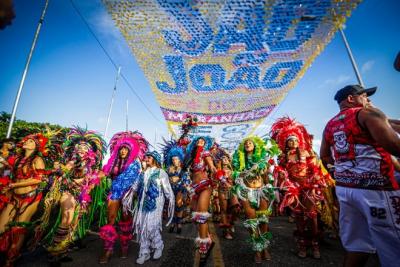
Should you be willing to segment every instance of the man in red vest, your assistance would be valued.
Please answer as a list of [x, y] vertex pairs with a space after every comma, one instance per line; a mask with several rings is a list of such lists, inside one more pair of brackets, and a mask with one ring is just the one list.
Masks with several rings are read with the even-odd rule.
[[325, 167], [334, 166], [334, 175], [336, 182], [336, 192], [340, 205], [340, 213], [339, 220], [341, 241], [347, 252], [344, 262], [344, 266], [364, 266], [370, 254], [377, 252], [382, 266], [398, 266], [398, 258], [400, 250], [400, 193], [399, 186], [394, 176], [394, 167], [391, 155], [400, 157], [400, 139], [391, 126], [388, 119], [384, 113], [371, 105], [368, 97], [374, 94], [377, 87], [366, 89], [359, 85], [349, 85], [339, 90], [335, 96], [341, 111], [329, 121], [324, 130], [320, 154]]

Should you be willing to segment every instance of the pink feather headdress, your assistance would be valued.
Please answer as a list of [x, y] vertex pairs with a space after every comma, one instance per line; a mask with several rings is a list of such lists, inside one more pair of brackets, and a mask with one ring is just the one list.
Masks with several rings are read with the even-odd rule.
[[119, 152], [122, 147], [128, 148], [129, 152], [127, 159], [122, 167], [122, 171], [126, 169], [134, 160], [138, 158], [141, 160], [143, 159], [148, 149], [148, 143], [146, 139], [142, 135], [142, 134], [136, 131], [135, 132], [129, 131], [124, 132], [120, 132], [115, 134], [110, 141], [110, 148], [111, 156], [106, 165], [104, 166], [103, 171], [108, 175], [112, 169], [119, 156]]

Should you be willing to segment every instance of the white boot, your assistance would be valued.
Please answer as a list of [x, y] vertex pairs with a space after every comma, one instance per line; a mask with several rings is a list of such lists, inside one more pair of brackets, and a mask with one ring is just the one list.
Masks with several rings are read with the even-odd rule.
[[140, 265], [143, 264], [144, 264], [144, 262], [150, 259], [150, 254], [142, 254], [144, 255], [140, 255], [140, 256], [136, 261], [136, 263]]
[[162, 256], [163, 247], [156, 249], [153, 256], [153, 259], [156, 260], [160, 259]]

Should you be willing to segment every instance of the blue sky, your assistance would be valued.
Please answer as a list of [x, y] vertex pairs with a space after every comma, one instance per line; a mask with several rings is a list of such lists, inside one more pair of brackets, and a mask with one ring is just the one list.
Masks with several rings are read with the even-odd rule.
[[[115, 69], [72, 6], [69, 0], [54, 0], [50, 2], [47, 15], [34, 53], [17, 113], [17, 117], [24, 120], [55, 123], [65, 126], [78, 125], [104, 132], [105, 124], [116, 73]], [[400, 73], [392, 69], [395, 56], [400, 49], [400, 23], [398, 19], [399, 1], [393, 0], [387, 1], [365, 0], [356, 9], [346, 23], [346, 33], [366, 86], [378, 86], [378, 91], [372, 98], [373, 102], [391, 118], [400, 118], [399, 98]], [[156, 137], [159, 143], [167, 131], [162, 114], [147, 81], [118, 30], [113, 23], [99, 0], [76, 1], [77, 5], [112, 58], [122, 67], [122, 71], [136, 91], [156, 117], [151, 116], [123, 81], [119, 82], [109, 130], [111, 134], [125, 129], [125, 102], [129, 99], [129, 127], [140, 131], [153, 143]], [[332, 41], [317, 58], [302, 78], [278, 108], [257, 132], [264, 135], [272, 120], [284, 115], [288, 115], [294, 117], [307, 126], [318, 142], [325, 124], [338, 110], [333, 96], [337, 90], [347, 84], [358, 83], [338, 32]], [[12, 107], [40, 14], [45, 1], [23, 0], [14, 0], [16, 15], [13, 24], [0, 32], [0, 111], [11, 112]]]

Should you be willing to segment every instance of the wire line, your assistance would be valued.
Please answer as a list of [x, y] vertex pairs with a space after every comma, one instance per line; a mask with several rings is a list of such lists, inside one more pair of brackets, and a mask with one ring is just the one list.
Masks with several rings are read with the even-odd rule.
[[[95, 39], [105, 54], [116, 70], [118, 69], [118, 66], [102, 44], [97, 36], [94, 32], [89, 24], [78, 8], [75, 4], [73, 0], [69, 0], [74, 9], [82, 20], [88, 29], [89, 31]], [[145, 103], [143, 100], [134, 89], [124, 74], [121, 71], [121, 76], [131, 91], [137, 98], [156, 121], [160, 123], [160, 124], [164, 126], [166, 125], [157, 118], [157, 117], [150, 109]]]

